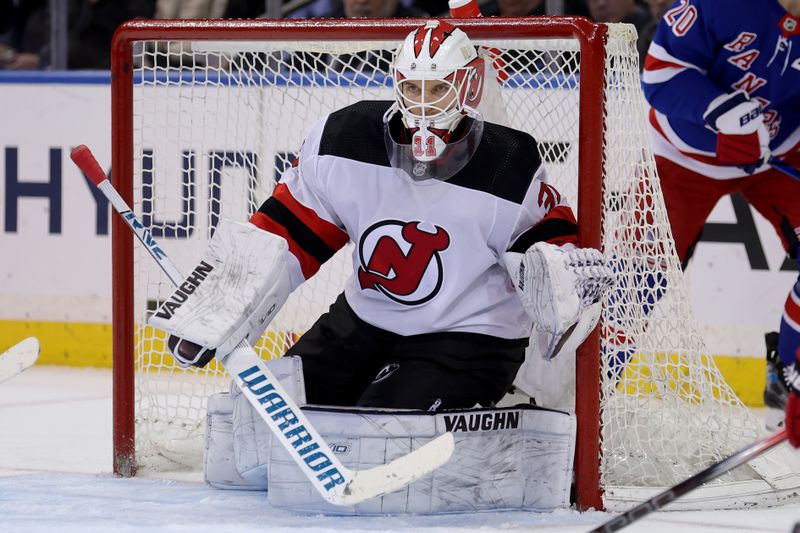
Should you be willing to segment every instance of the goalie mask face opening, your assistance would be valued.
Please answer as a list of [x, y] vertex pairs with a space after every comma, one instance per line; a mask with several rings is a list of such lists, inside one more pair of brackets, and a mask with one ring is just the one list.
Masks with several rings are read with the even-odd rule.
[[[394, 83], [395, 102], [384, 121], [387, 127], [392, 114], [398, 114], [404, 127], [409, 131], [411, 139], [402, 139], [387, 129], [387, 148], [394, 167], [417, 169], [410, 174], [414, 179], [438, 178], [447, 180], [468, 161], [477, 146], [482, 130], [482, 117], [476, 110], [482, 95], [485, 65], [465, 33], [445, 21], [431, 21], [408, 35], [396, 53], [391, 70]], [[473, 150], [465, 154], [457, 154], [456, 147]], [[467, 128], [459, 128], [466, 117], [471, 118]], [[409, 156], [411, 161], [395, 161], [400, 156]], [[452, 162], [462, 161], [461, 167], [455, 168]], [[446, 176], [445, 168], [449, 168], [452, 173]], [[448, 159], [448, 165], [438, 161]], [[400, 146], [411, 145], [407, 149]]]

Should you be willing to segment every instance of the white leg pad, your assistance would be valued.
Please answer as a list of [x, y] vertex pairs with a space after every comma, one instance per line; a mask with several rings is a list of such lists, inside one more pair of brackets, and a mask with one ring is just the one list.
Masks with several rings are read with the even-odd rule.
[[207, 483], [215, 488], [239, 490], [266, 490], [266, 477], [259, 483], [251, 483], [240, 475], [236, 467], [233, 447], [233, 412], [235, 404], [234, 398], [229, 393], [219, 393], [209, 396], [207, 407], [207, 420], [206, 447], [204, 455], [204, 476]]
[[[543, 511], [570, 507], [569, 495], [572, 479], [576, 424], [575, 416], [565, 412], [524, 406], [500, 409], [459, 410], [430, 415], [412, 411], [346, 408], [303, 408], [304, 412], [345, 466], [354, 469], [364, 469], [386, 463], [410, 452], [444, 432], [453, 431], [456, 443], [454, 455], [445, 465], [396, 492], [349, 507], [334, 506], [323, 500], [259, 417], [245, 396], [236, 389], [210, 402], [206, 480], [214, 487], [267, 491], [269, 502], [276, 507], [303, 512], [356, 515], [472, 512], [482, 510], [519, 509]], [[297, 358], [285, 357], [267, 363], [300, 406], [305, 403], [301, 361]]]
[[362, 469], [386, 463], [409, 452], [448, 430], [454, 433], [456, 450], [449, 462], [401, 490], [349, 507], [335, 506], [323, 501], [278, 443], [271, 446], [268, 479], [268, 500], [272, 505], [297, 511], [331, 514], [364, 515], [410, 513], [449, 513], [507, 509], [543, 511], [570, 507], [569, 495], [572, 479], [576, 421], [574, 414], [531, 407], [453, 411], [432, 415], [406, 411], [307, 408], [303, 411], [347, 468]]
[[533, 398], [538, 406], [574, 412], [575, 404], [575, 370], [576, 352], [572, 350], [562, 351], [557, 358], [547, 359], [544, 355], [547, 349], [548, 335], [537, 332], [533, 332], [526, 354], [525, 360], [518, 371], [513, 384], [520, 391]]
[[[267, 490], [267, 470], [269, 451], [272, 441], [271, 432], [236, 386], [232, 384], [230, 393], [221, 393], [210, 396], [208, 404], [207, 436], [204, 469], [206, 482], [213, 487], [246, 490]], [[299, 357], [284, 357], [265, 362], [292, 399], [299, 405], [305, 404], [305, 391], [302, 370], [302, 362]]]
[[[349, 507], [334, 506], [323, 500], [280, 445], [263, 432], [258, 432], [268, 443], [257, 443], [258, 453], [250, 454], [253, 459], [266, 461], [262, 466], [248, 465], [248, 472], [266, 472], [268, 483], [268, 500], [273, 506], [301, 512], [354, 515], [472, 512], [482, 510], [519, 509], [543, 511], [570, 507], [569, 495], [572, 478], [576, 420], [574, 416], [563, 412], [527, 407], [516, 408], [456, 411], [432, 415], [409, 411], [304, 408], [304, 412], [346, 467], [364, 469], [386, 463], [409, 452], [448, 430], [456, 436], [456, 451], [448, 463], [399, 491]], [[242, 410], [250, 409], [244, 396], [236, 399]]]

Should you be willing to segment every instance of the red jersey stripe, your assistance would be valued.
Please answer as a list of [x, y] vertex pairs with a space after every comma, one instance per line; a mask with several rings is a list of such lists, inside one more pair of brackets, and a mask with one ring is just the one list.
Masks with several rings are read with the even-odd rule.
[[645, 59], [644, 70], [655, 71], [663, 69], [670, 68], [686, 69], [687, 67], [683, 65], [660, 59], [648, 54]]
[[288, 243], [289, 250], [297, 259], [300, 264], [304, 277], [307, 279], [311, 278], [320, 268], [320, 262], [312, 255], [304, 251], [290, 235], [287, 229], [266, 215], [260, 212], [256, 212], [251, 217], [250, 222], [264, 230], [280, 236], [286, 239]]
[[790, 294], [786, 301], [784, 311], [787, 316], [793, 320], [796, 324], [800, 324], [800, 306], [797, 301], [795, 301], [792, 294]]
[[313, 210], [299, 203], [294, 197], [284, 183], [279, 183], [274, 190], [272, 196], [279, 201], [310, 229], [328, 246], [334, 250], [338, 250], [344, 246], [349, 240], [349, 236], [335, 225], [323, 219]]
[[[571, 208], [562, 204], [551, 209], [542, 219], [537, 225], [548, 220], [557, 219], [563, 220], [571, 223], [577, 225], [576, 219]], [[561, 245], [569, 243], [577, 245], [577, 233], [556, 236], [545, 241], [551, 244], [557, 245]]]
[[[685, 152], [675, 147], [680, 153], [690, 158], [706, 164], [718, 166], [731, 166], [729, 165], [724, 165], [719, 162], [718, 158]], [[667, 142], [672, 143], [663, 130], [657, 120], [655, 110], [651, 107], [649, 114], [649, 121], [654, 128]]]

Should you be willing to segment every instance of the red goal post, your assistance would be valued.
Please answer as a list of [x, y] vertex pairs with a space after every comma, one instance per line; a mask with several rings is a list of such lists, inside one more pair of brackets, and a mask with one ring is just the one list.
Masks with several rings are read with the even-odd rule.
[[[602, 493], [627, 502], [627, 485], [642, 472], [647, 486], [670, 485], [687, 470], [722, 458], [727, 450], [755, 439], [742, 407], [707, 355], [695, 330], [683, 332], [688, 299], [672, 243], [645, 130], [634, 31], [627, 25], [596, 24], [573, 16], [452, 20], [476, 41], [508, 53], [505, 76], [498, 76], [493, 89], [502, 115], [511, 125], [534, 134], [555, 184], [577, 210], [580, 245], [600, 248], [617, 258], [622, 288], [604, 303], [604, 316], [614, 318], [616, 330], [606, 320], [578, 350], [575, 378], [581, 389], [575, 397], [578, 431], [575, 465], [576, 500], [580, 508], [609, 506]], [[386, 91], [389, 81], [378, 64], [423, 19], [322, 20], [190, 20], [125, 22], [116, 32], [112, 46], [112, 162], [114, 186], [143, 220], [164, 232], [163, 246], [183, 269], [203, 250], [202, 240], [232, 198], [248, 196], [250, 205], [228, 210], [241, 218], [253, 209], [253, 200], [269, 191], [291, 151], [297, 150], [308, 120], [322, 117], [333, 106]], [[148, 308], [164, 294], [160, 281], [149, 273], [146, 259], [140, 262], [128, 227], [115, 216], [113, 223], [114, 472], [131, 476], [149, 460], [142, 455], [145, 446], [154, 447], [154, 455], [183, 464], [185, 441], [202, 438], [205, 395], [220, 388], [199, 389], [199, 381], [217, 379], [209, 373], [177, 370], [164, 352], [163, 339], [143, 323]], [[698, 393], [716, 417], [734, 417], [736, 436], [722, 435], [721, 443], [698, 427], [699, 450], [639, 448], [663, 431], [640, 413], [642, 401], [653, 401], [678, 428], [686, 413], [706, 417], [696, 405]], [[279, 319], [295, 305], [291, 300], [262, 340], [263, 357], [277, 357], [307, 326]], [[621, 326], [636, 345], [616, 379], [600, 354], [618, 341]], [[245, 173], [250, 183], [239, 195], [220, 192], [223, 172]], [[313, 314], [302, 305], [332, 284], [323, 268], [309, 294], [295, 298], [304, 318]], [[204, 193], [196, 179], [206, 169], [210, 215], [203, 221], [194, 210]], [[161, 209], [180, 214], [183, 226], [166, 224]], [[292, 147], [277, 147], [275, 137], [292, 137]], [[236, 151], [256, 137], [265, 139], [263, 145]], [[668, 297], [658, 292], [662, 279], [670, 281]], [[156, 196], [155, 189], [181, 191], [174, 196]], [[655, 302], [643, 311], [642, 293]], [[649, 466], [666, 473], [649, 478]], [[377, 52], [361, 50], [361, 43], [381, 49]], [[695, 439], [674, 430], [676, 440]], [[659, 328], [645, 325], [658, 315]], [[617, 435], [630, 430], [632, 438]]]

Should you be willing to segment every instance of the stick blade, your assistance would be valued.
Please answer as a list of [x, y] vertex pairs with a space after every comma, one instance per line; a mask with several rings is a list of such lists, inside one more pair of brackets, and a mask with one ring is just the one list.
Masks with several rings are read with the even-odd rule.
[[454, 449], [454, 439], [452, 433], [447, 432], [408, 454], [398, 458], [389, 463], [365, 470], [355, 471], [353, 477], [336, 500], [330, 502], [339, 505], [353, 505], [368, 499], [398, 490], [417, 479], [427, 474], [446, 463], [452, 456]]
[[0, 354], [0, 383], [22, 372], [31, 366], [37, 361], [40, 351], [40, 345], [39, 340], [35, 337], [29, 337], [13, 346], [4, 352]]

